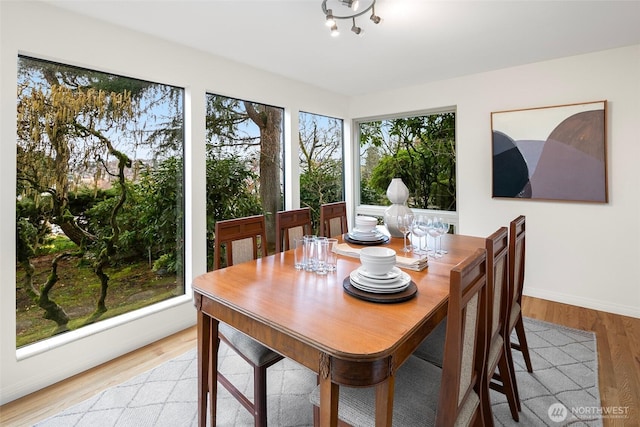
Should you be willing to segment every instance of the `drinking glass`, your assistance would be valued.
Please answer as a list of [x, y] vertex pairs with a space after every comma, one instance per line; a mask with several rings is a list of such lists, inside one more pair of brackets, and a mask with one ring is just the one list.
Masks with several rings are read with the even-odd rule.
[[437, 244], [436, 240], [439, 235], [439, 230], [438, 219], [434, 217], [435, 218], [429, 218], [427, 225], [427, 229], [428, 235], [433, 238], [433, 250], [428, 252], [434, 257], [437, 258], [441, 257], [441, 255], [437, 253], [437, 247], [436, 249]]
[[427, 254], [427, 249], [422, 248], [423, 237], [426, 241], [427, 231], [426, 227], [427, 223], [427, 218], [423, 215], [419, 215], [415, 217], [411, 227], [411, 233], [416, 236], [418, 240], [417, 249], [414, 250], [414, 253], [419, 254]]
[[316, 241], [317, 237], [314, 235], [306, 235], [303, 237], [304, 241], [304, 270], [306, 271], [313, 272], [315, 269], [316, 245]]
[[438, 221], [439, 229], [438, 227], [439, 234], [438, 238], [439, 242], [439, 248], [438, 253], [441, 255], [448, 253], [447, 251], [442, 249], [442, 236], [448, 233], [450, 225], [448, 221], [444, 218], [439, 218]]
[[329, 243], [327, 238], [320, 237], [316, 239], [316, 263], [315, 270], [316, 274], [322, 275], [326, 275], [328, 271], [327, 264], [328, 251], [328, 247]]
[[304, 269], [305, 261], [305, 247], [303, 238], [293, 238], [294, 260], [294, 266], [296, 270], [300, 270]]
[[398, 215], [397, 220], [397, 227], [399, 231], [403, 234], [403, 238], [404, 244], [401, 250], [403, 252], [410, 252], [411, 248], [407, 246], [407, 235], [411, 230], [411, 225], [413, 221], [413, 214], [405, 214], [403, 215]]
[[337, 253], [335, 252], [336, 246], [338, 243], [338, 239], [334, 238], [327, 239], [328, 243], [327, 254], [327, 270], [331, 272], [336, 271], [337, 267]]

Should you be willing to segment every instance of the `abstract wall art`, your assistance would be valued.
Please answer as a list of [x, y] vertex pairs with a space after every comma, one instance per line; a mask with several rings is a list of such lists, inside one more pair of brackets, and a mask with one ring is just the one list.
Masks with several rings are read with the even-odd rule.
[[491, 112], [493, 169], [492, 197], [575, 201], [604, 203], [608, 202], [606, 144], [606, 100], [586, 103], [496, 112]]

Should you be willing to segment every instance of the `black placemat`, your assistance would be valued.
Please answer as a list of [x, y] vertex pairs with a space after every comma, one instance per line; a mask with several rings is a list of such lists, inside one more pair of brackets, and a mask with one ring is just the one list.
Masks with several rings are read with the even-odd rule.
[[386, 235], [382, 235], [380, 239], [372, 241], [368, 241], [358, 240], [351, 237], [346, 232], [343, 236], [344, 241], [354, 244], [368, 246], [372, 246], [384, 244], [389, 242], [390, 238], [390, 237]]
[[351, 283], [348, 275], [343, 281], [343, 287], [346, 293], [357, 298], [367, 301], [379, 303], [396, 303], [406, 301], [414, 297], [417, 293], [417, 286], [412, 280], [406, 289], [400, 292], [394, 293], [372, 293], [363, 291], [355, 287]]

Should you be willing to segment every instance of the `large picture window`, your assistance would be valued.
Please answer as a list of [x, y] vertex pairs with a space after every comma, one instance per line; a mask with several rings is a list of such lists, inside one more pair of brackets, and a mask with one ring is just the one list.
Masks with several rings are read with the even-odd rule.
[[455, 134], [455, 112], [440, 112], [418, 115], [411, 115], [358, 122], [357, 127], [360, 150], [360, 204], [365, 205], [390, 205], [386, 195], [386, 189], [393, 178], [401, 178], [411, 192], [407, 203], [410, 208], [427, 210], [456, 211], [456, 157]]
[[300, 183], [300, 201], [301, 207], [311, 207], [314, 228], [316, 231], [319, 220], [319, 208], [321, 204], [336, 202], [344, 200], [344, 182], [343, 141], [343, 120], [316, 114], [299, 112], [299, 145]]
[[212, 271], [214, 263], [215, 221], [265, 214], [267, 228], [268, 252], [273, 253], [275, 245], [275, 213], [283, 208], [282, 186], [283, 126], [284, 109], [278, 107], [211, 94], [206, 94], [206, 188], [207, 218], [207, 268]]
[[184, 294], [183, 133], [184, 92], [181, 88], [20, 56], [18, 62], [17, 124], [16, 255], [16, 310], [17, 348], [52, 336]]

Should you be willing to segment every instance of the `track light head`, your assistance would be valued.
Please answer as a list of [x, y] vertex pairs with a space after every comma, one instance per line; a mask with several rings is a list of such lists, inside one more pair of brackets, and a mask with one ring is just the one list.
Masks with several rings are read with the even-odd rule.
[[353, 24], [351, 28], [351, 31], [355, 33], [356, 35], [360, 35], [362, 33], [362, 29], [356, 25], [355, 18], [353, 18]]
[[334, 17], [331, 9], [328, 9], [326, 15], [326, 20], [325, 25], [331, 27], [335, 25], [336, 25], [335, 19]]
[[371, 8], [372, 12], [372, 13], [370, 17], [371, 21], [375, 24], [379, 24], [381, 22], [381, 18], [375, 14], [375, 9], [373, 4]]

